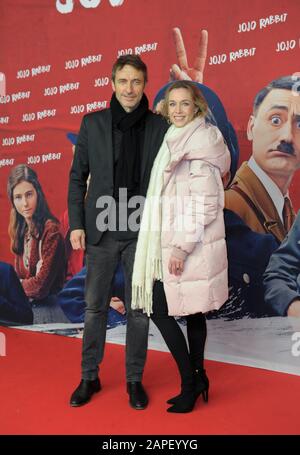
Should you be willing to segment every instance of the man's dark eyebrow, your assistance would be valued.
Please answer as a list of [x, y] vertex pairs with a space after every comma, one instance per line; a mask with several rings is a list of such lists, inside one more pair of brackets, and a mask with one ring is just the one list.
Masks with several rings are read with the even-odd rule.
[[[116, 80], [121, 81], [126, 81], [130, 79], [125, 78], [119, 78]], [[142, 79], [140, 78], [136, 78], [132, 79], [132, 81], [142, 81]]]
[[[288, 107], [286, 106], [279, 105], [275, 105], [271, 107], [270, 107], [269, 111], [274, 110], [282, 110], [287, 112], [288, 111]], [[295, 114], [294, 117], [297, 120], [295, 121], [300, 121], [300, 114]]]

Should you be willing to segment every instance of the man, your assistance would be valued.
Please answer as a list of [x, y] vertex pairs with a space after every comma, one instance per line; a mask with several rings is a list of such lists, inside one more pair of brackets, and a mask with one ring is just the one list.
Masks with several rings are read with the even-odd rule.
[[[144, 90], [147, 79], [147, 67], [137, 55], [121, 56], [115, 63], [112, 72], [112, 87], [114, 91], [109, 109], [84, 116], [79, 135], [70, 176], [68, 201], [71, 233], [70, 238], [73, 249], [86, 248], [87, 272], [85, 295], [86, 308], [82, 356], [82, 380], [72, 395], [70, 405], [81, 406], [88, 402], [94, 393], [101, 389], [98, 373], [98, 365], [102, 362], [105, 340], [107, 314], [111, 290], [111, 284], [118, 261], [122, 262], [125, 279], [125, 301], [127, 313], [126, 356], [126, 374], [130, 405], [136, 409], [143, 409], [147, 406], [148, 398], [141, 382], [146, 357], [149, 319], [143, 312], [131, 310], [131, 279], [138, 231], [129, 221], [133, 211], [127, 208], [136, 196], [145, 196], [154, 159], [158, 151], [168, 126], [162, 118], [150, 112]], [[90, 182], [86, 198], [86, 182], [90, 172]], [[110, 215], [103, 218], [103, 213]], [[124, 194], [128, 195], [124, 202]]]
[[[86, 271], [84, 254], [84, 250], [82, 249], [73, 250], [70, 240], [70, 227], [69, 223], [68, 210], [63, 212], [60, 218], [60, 224], [62, 233], [64, 237], [67, 260], [67, 274], [66, 279], [67, 283], [57, 296], [60, 305], [71, 322], [83, 322], [85, 305], [84, 296], [84, 286], [86, 275]], [[123, 301], [115, 295], [115, 290], [120, 289], [118, 283], [122, 274], [121, 267], [119, 266], [115, 274], [112, 287], [113, 291], [110, 306], [112, 308], [122, 315], [124, 315], [126, 311]], [[68, 133], [67, 137], [70, 141], [72, 145], [72, 158], [74, 157], [75, 149], [76, 143], [77, 145], [78, 134]], [[110, 320], [113, 313], [109, 311], [108, 316], [108, 320]], [[88, 189], [89, 177], [86, 184]], [[122, 322], [125, 318], [121, 318]]]
[[247, 135], [252, 144], [252, 155], [249, 161], [243, 163], [237, 172], [231, 188], [225, 193], [225, 206], [239, 215], [252, 230], [261, 233], [271, 233], [280, 242], [284, 239], [294, 220], [295, 216], [289, 197], [288, 190], [295, 171], [300, 168], [300, 98], [299, 93], [295, 92], [296, 81], [294, 77], [288, 76], [274, 80], [257, 94], [254, 101], [253, 113], [250, 117], [247, 129]]
[[[244, 162], [238, 170], [231, 186], [225, 193], [225, 207], [238, 215], [253, 232], [265, 235], [270, 233], [278, 245], [282, 242], [296, 217], [289, 197], [288, 190], [294, 174], [300, 166], [300, 96], [293, 91], [295, 79], [288, 76], [273, 81], [255, 96], [253, 113], [250, 117], [247, 129], [248, 139], [252, 141], [252, 155], [248, 162]], [[248, 315], [252, 317], [272, 316], [276, 314], [275, 308], [265, 301], [263, 283], [263, 267], [247, 270], [244, 265], [242, 271], [246, 286], [242, 286], [243, 302], [241, 315]], [[271, 255], [277, 248], [266, 238], [266, 242], [261, 242], [261, 249], [256, 248], [257, 254], [257, 262], [266, 267]], [[239, 257], [242, 250], [250, 246], [240, 238], [236, 238], [236, 253]], [[227, 311], [226, 305], [222, 311]]]
[[299, 212], [291, 230], [286, 238], [271, 257], [264, 276], [265, 294], [265, 298], [266, 304], [273, 308], [277, 315], [286, 316], [300, 317], [300, 212]]

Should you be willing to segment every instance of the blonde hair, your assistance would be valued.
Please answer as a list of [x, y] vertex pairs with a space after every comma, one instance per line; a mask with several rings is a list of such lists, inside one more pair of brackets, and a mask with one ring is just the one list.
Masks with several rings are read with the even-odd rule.
[[189, 91], [193, 100], [194, 104], [198, 109], [194, 116], [194, 117], [205, 117], [208, 113], [208, 105], [206, 100], [204, 96], [200, 90], [196, 85], [196, 84], [191, 81], [177, 81], [170, 85], [166, 91], [163, 105], [161, 113], [167, 120], [168, 118], [168, 106], [170, 94], [172, 90], [179, 89], [185, 89]]

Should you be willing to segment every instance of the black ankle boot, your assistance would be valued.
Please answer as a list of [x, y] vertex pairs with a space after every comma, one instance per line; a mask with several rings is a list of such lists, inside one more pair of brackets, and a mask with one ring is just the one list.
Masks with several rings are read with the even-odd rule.
[[195, 370], [195, 384], [196, 392], [198, 395], [202, 394], [202, 397], [204, 402], [208, 402], [209, 382], [205, 369], [200, 370], [199, 368], [199, 370]]
[[[208, 402], [209, 378], [207, 377], [205, 369], [200, 370], [200, 369], [194, 371], [195, 391], [195, 392], [197, 399], [199, 395], [202, 394], [202, 395], [204, 402]], [[181, 398], [182, 392], [180, 394], [172, 398], [167, 401], [168, 404], [174, 404]]]
[[185, 390], [183, 389], [180, 395], [177, 399], [175, 403], [171, 407], [167, 409], [167, 412], [174, 413], [187, 413], [192, 411], [199, 395], [196, 394], [196, 390], [194, 386], [192, 390]]

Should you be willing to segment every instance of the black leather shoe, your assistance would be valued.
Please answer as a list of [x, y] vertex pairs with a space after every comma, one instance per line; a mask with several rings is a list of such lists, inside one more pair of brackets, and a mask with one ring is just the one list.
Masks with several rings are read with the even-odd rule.
[[101, 386], [100, 381], [98, 378], [94, 380], [81, 380], [80, 384], [79, 385], [73, 393], [70, 400], [70, 405], [74, 407], [82, 406], [83, 405], [90, 401], [91, 398], [93, 394], [101, 390]]
[[127, 392], [129, 395], [129, 402], [131, 407], [138, 410], [142, 410], [146, 408], [148, 404], [148, 398], [146, 393], [141, 382], [127, 382]]

